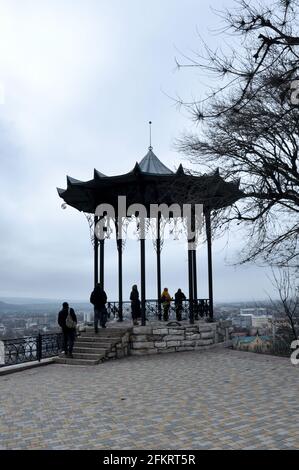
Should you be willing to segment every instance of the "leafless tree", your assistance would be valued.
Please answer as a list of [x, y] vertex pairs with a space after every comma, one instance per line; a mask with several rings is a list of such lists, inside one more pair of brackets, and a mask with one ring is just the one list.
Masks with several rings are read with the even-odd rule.
[[[243, 195], [222, 217], [218, 225], [229, 227], [233, 224], [243, 224], [247, 230], [245, 247], [241, 257], [241, 262], [257, 260], [282, 266], [298, 265], [299, 213], [299, 179], [298, 156], [299, 134], [299, 110], [290, 98], [290, 81], [295, 78], [299, 58], [296, 51], [299, 41], [295, 31], [297, 25], [294, 16], [298, 8], [298, 2], [294, 0], [277, 2], [270, 8], [260, 4], [253, 5], [243, 0], [238, 2], [240, 9], [231, 13], [226, 11], [225, 16], [229, 29], [245, 37], [245, 41], [239, 52], [222, 56], [207, 49], [206, 61], [202, 63], [194, 61], [193, 66], [202, 68], [206, 72], [219, 73], [223, 84], [203, 100], [187, 104], [192, 110], [196, 120], [200, 122], [201, 126], [197, 134], [186, 135], [178, 141], [179, 149], [187, 155], [191, 162], [213, 171], [219, 168], [221, 175], [228, 179], [240, 179]], [[232, 76], [232, 80], [225, 81], [225, 76]], [[276, 36], [270, 36], [276, 30]]]
[[284, 268], [281, 268], [276, 271], [272, 268], [272, 283], [279, 297], [279, 300], [274, 300], [270, 298], [273, 307], [278, 315], [283, 315], [287, 321], [292, 332], [293, 339], [298, 340], [299, 305], [299, 296], [298, 271], [287, 267]]
[[[196, 120], [216, 118], [221, 114], [232, 109], [242, 109], [255, 97], [259, 95], [267, 84], [260, 79], [269, 69], [273, 71], [271, 78], [273, 84], [282, 86], [286, 95], [286, 89], [290, 90], [293, 80], [298, 77], [299, 54], [299, 43], [298, 22], [299, 4], [298, 0], [257, 1], [236, 0], [235, 9], [216, 12], [224, 24], [220, 30], [222, 42], [228, 36], [228, 47], [212, 50], [209, 45], [201, 41], [203, 51], [195, 54], [191, 57], [186, 56], [181, 60], [176, 59], [178, 68], [192, 67], [201, 70], [206, 78], [207, 74], [218, 79], [219, 86], [209, 91], [204, 98], [189, 103], [183, 100], [179, 101], [192, 110]], [[235, 91], [236, 86], [240, 91], [234, 99], [219, 108], [210, 108], [210, 102], [213, 102], [215, 97], [226, 96], [231, 90]], [[285, 66], [284, 70], [274, 72], [278, 61], [284, 62]], [[229, 42], [229, 37], [233, 36], [233, 46]]]

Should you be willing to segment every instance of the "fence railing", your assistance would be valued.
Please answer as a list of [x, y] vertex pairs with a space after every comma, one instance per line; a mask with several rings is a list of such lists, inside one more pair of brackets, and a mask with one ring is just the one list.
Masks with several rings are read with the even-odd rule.
[[61, 333], [53, 333], [43, 334], [39, 333], [38, 335], [19, 338], [8, 339], [4, 339], [1, 341], [0, 354], [0, 367], [19, 364], [34, 361], [40, 361], [43, 359], [57, 356], [62, 349], [63, 339]]
[[[123, 319], [131, 319], [131, 301], [125, 301], [121, 304], [118, 302], [108, 302], [107, 308], [110, 319], [118, 319], [120, 315], [120, 310], [122, 310], [122, 315]], [[163, 317], [163, 305], [159, 301], [151, 299], [146, 301], [146, 320], [155, 320]], [[198, 317], [206, 317], [210, 316], [210, 308], [209, 299], [198, 299], [193, 301], [193, 312], [195, 320], [200, 318]], [[189, 320], [190, 314], [190, 302], [188, 299], [183, 301], [179, 309], [182, 320]], [[175, 320], [177, 316], [178, 305], [175, 304], [175, 301], [171, 301], [168, 316], [169, 320]]]

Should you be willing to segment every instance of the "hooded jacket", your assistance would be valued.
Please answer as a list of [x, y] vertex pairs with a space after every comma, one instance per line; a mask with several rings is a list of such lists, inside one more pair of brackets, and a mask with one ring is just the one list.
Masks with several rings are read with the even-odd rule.
[[172, 299], [169, 293], [169, 292], [164, 289], [161, 296], [161, 301], [164, 303], [170, 303]]
[[102, 288], [101, 286], [96, 286], [92, 293], [91, 294], [90, 299], [90, 303], [92, 303], [93, 304], [95, 308], [100, 310], [104, 308], [107, 301], [107, 296], [105, 292]]

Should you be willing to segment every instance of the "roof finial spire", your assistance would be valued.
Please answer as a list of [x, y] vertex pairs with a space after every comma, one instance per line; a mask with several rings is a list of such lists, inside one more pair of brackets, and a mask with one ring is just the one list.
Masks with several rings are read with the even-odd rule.
[[149, 131], [150, 143], [149, 150], [151, 151], [153, 150], [152, 143], [152, 135], [151, 128], [152, 130], [151, 124], [152, 126], [152, 121], [149, 121]]

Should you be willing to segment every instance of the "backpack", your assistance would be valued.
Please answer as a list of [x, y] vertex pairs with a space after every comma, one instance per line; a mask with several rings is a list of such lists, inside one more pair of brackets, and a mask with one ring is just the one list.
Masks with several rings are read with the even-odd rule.
[[68, 309], [68, 314], [66, 320], [66, 327], [71, 329], [76, 328], [76, 323], [73, 319], [71, 315], [70, 309]]

